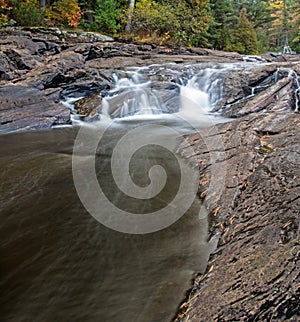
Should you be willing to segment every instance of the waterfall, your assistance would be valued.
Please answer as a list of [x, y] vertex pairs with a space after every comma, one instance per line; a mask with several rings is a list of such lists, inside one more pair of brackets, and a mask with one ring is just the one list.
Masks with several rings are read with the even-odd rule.
[[136, 116], [148, 116], [176, 114], [190, 116], [190, 117], [209, 113], [213, 106], [222, 96], [222, 77], [219, 76], [225, 71], [219, 67], [211, 68], [204, 66], [182, 66], [180, 71], [174, 66], [153, 65], [148, 67], [138, 68], [132, 68], [114, 75], [115, 86], [102, 101], [102, 114], [111, 118], [122, 118]]
[[103, 106], [101, 113], [112, 118], [122, 118], [135, 115], [155, 115], [164, 113], [159, 97], [155, 91], [151, 87], [151, 81], [145, 78], [141, 72], [144, 69], [138, 69], [133, 71], [128, 71], [126, 75], [122, 77], [116, 74], [114, 75], [115, 85], [114, 89], [109, 92], [107, 97], [103, 98], [102, 104]]
[[297, 80], [298, 87], [295, 92], [295, 101], [296, 99], [295, 106], [295, 111], [298, 112], [300, 107], [299, 108], [300, 102], [300, 90], [299, 81]]
[[180, 96], [181, 106], [179, 113], [182, 116], [188, 117], [188, 118], [198, 114], [206, 114], [210, 111], [209, 94], [204, 91], [199, 89], [198, 78], [199, 77], [195, 76], [188, 81], [186, 86], [181, 86]]
[[[161, 119], [165, 118], [184, 117], [190, 120], [203, 121], [207, 115], [216, 118], [221, 114], [230, 115], [226, 111], [233, 109], [237, 110], [243, 106], [256, 95], [264, 91], [284, 77], [289, 77], [293, 84], [293, 99], [295, 104], [293, 108], [297, 113], [300, 109], [300, 87], [298, 75], [293, 69], [280, 67], [273, 70], [265, 75], [261, 73], [259, 63], [234, 63], [214, 64], [210, 63], [190, 64], [159, 64], [141, 67], [129, 67], [123, 70], [114, 70], [113, 79], [110, 90], [101, 92], [102, 99], [97, 111], [98, 119], [110, 121], [114, 119], [128, 120], [133, 118], [142, 120], [156, 118]], [[82, 116], [78, 115], [73, 107], [75, 101], [79, 99], [78, 95], [74, 97], [66, 97], [62, 103], [70, 108], [73, 114], [72, 122], [82, 122]]]
[[290, 74], [292, 74], [289, 76], [292, 76], [294, 80], [296, 89], [295, 90], [294, 94], [295, 96], [295, 112], [299, 112], [300, 104], [300, 85], [299, 81], [298, 76], [294, 70], [291, 70]]

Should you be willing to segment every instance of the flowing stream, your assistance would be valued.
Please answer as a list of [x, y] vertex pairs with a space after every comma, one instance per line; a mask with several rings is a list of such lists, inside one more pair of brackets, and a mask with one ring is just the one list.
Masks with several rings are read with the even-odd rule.
[[[208, 241], [208, 220], [206, 216], [199, 216], [200, 202], [196, 197], [185, 212], [175, 219], [174, 223], [142, 233], [125, 233], [121, 229], [113, 229], [93, 216], [82, 200], [79, 190], [84, 188], [85, 196], [94, 196], [92, 184], [86, 177], [90, 169], [85, 166], [90, 157], [94, 159], [96, 175], [102, 190], [109, 202], [90, 199], [100, 216], [112, 219], [115, 228], [119, 218], [113, 216], [112, 205], [131, 213], [145, 216], [169, 205], [176, 196], [183, 198], [179, 203], [184, 203], [185, 194], [179, 195], [179, 184], [186, 179], [181, 176], [175, 150], [181, 135], [205, 129], [209, 125], [226, 120], [210, 114], [213, 105], [221, 96], [220, 77], [215, 77], [215, 69], [209, 67], [197, 74], [190, 68], [180, 71], [167, 66], [155, 66], [151, 68], [130, 68], [115, 75], [115, 86], [103, 100], [101, 120], [90, 124], [84, 124], [78, 121], [77, 126], [40, 131], [0, 135], [1, 196], [0, 251], [1, 265], [0, 294], [0, 311], [1, 321], [101, 321], [106, 322], [141, 321], [171, 321], [191, 284], [195, 272], [203, 272], [214, 243]], [[129, 198], [117, 185], [111, 169], [111, 159], [118, 141], [131, 134], [128, 146], [121, 145], [121, 152], [129, 149], [130, 144], [136, 151], [127, 170], [121, 164], [118, 169], [129, 174], [137, 187], [148, 187], [150, 171], [157, 164], [165, 171], [167, 178], [165, 185], [156, 196], [149, 198]], [[77, 171], [74, 175], [74, 145], [78, 145]], [[86, 130], [84, 140], [78, 143], [78, 137], [82, 127]], [[175, 76], [177, 81], [172, 83], [163, 81]], [[95, 147], [90, 147], [96, 135], [98, 141]], [[122, 161], [127, 156], [120, 154], [118, 161]], [[125, 177], [125, 189], [131, 179]], [[151, 144], [143, 145], [144, 140], [150, 140]], [[73, 182], [77, 174], [77, 187]], [[165, 145], [172, 148], [167, 149], [158, 145]]]

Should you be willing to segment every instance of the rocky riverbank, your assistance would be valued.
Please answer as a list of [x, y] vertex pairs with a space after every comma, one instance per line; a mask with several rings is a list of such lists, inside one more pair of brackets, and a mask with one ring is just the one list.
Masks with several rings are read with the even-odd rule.
[[0, 30], [0, 121], [0, 132], [6, 132], [24, 129], [31, 129], [48, 128], [54, 125], [70, 124], [70, 110], [61, 103], [61, 99], [72, 95], [87, 96], [95, 92], [109, 89], [113, 82], [112, 74], [114, 69], [130, 66], [140, 66], [158, 63], [169, 62], [175, 63], [213, 61], [241, 61], [242, 57], [238, 54], [230, 53], [225, 54], [220, 52], [203, 49], [171, 49], [154, 45], [140, 44], [126, 44], [114, 42], [109, 38], [93, 37], [89, 35], [78, 36], [72, 34], [68, 37], [55, 29], [51, 32], [32, 29], [31, 30], [10, 28]]
[[[276, 71], [277, 81], [256, 94], [248, 92], [253, 74], [257, 80], [258, 71], [237, 75], [229, 74], [224, 83], [230, 89], [216, 108], [224, 115], [237, 118], [233, 121], [215, 126], [202, 133], [187, 137], [181, 147], [181, 154], [200, 169], [199, 196], [203, 200], [212, 222], [212, 233], [220, 237], [218, 247], [211, 257], [206, 273], [198, 275], [190, 292], [180, 307], [176, 322], [199, 321], [299, 321], [300, 301], [299, 257], [300, 253], [299, 236], [300, 180], [300, 136], [299, 91], [294, 92], [299, 86], [299, 62], [288, 66], [281, 65]], [[264, 83], [274, 72], [272, 64], [261, 68], [262, 77], [259, 88], [264, 88]], [[217, 141], [222, 143], [219, 152], [211, 149]], [[282, 74], [278, 80], [278, 72]]]
[[[0, 31], [0, 132], [6, 132], [28, 129], [50, 128], [54, 125], [70, 124], [71, 120], [71, 110], [62, 104], [60, 100], [73, 96], [88, 96], [83, 100], [77, 102], [77, 109], [82, 115], [93, 118], [101, 106], [97, 98], [111, 88], [113, 81], [113, 70], [129, 66], [140, 66], [158, 63], [211, 62], [241, 62], [245, 60], [259, 60], [269, 63], [230, 73], [224, 78], [224, 98], [215, 106], [215, 110], [235, 120], [215, 126], [202, 133], [186, 137], [181, 147], [182, 155], [200, 168], [199, 195], [203, 200], [211, 219], [212, 233], [220, 237], [218, 247], [210, 259], [206, 274], [197, 276], [190, 294], [181, 306], [175, 321], [298, 321], [300, 288], [299, 273], [300, 143], [299, 128], [300, 124], [299, 103], [297, 78], [300, 74], [300, 56], [266, 55], [246, 58], [234, 53], [223, 53], [200, 48], [188, 49], [173, 49], [147, 44], [126, 44], [114, 42], [110, 39], [95, 39], [90, 36], [66, 39], [66, 35], [58, 33], [42, 33], [31, 30], [4, 29]], [[210, 146], [214, 146], [216, 138], [223, 143], [220, 156], [212, 159]], [[220, 178], [226, 173], [224, 180], [216, 180], [216, 169], [221, 169]], [[195, 153], [190, 155], [190, 146]]]
[[[195, 279], [192, 290], [182, 305], [175, 321], [298, 321], [300, 288], [299, 271], [299, 250], [300, 168], [300, 115], [294, 112], [272, 112], [250, 115], [225, 124], [217, 125], [217, 130], [188, 137], [182, 147], [182, 154], [191, 145], [196, 152], [194, 156], [185, 155], [185, 157], [200, 165], [200, 178], [199, 194], [204, 200], [206, 207], [211, 215], [213, 233], [220, 236], [218, 248], [211, 256], [206, 274], [200, 275]], [[216, 160], [218, 166], [214, 167], [210, 159], [210, 154], [206, 147], [217, 137], [224, 143], [224, 153], [221, 158]], [[211, 177], [220, 175], [222, 178], [222, 173], [212, 173], [210, 169], [226, 169], [225, 181], [215, 181], [213, 189], [209, 189]], [[223, 191], [216, 199], [215, 191]]]
[[[166, 63], [182, 63], [189, 62], [194, 63], [211, 62], [242, 62], [246, 58], [236, 53], [227, 53], [199, 48], [187, 48], [175, 49], [147, 44], [129, 44], [114, 42], [109, 38], [87, 34], [80, 35], [62, 33], [58, 30], [22, 29], [7, 28], [0, 30], [0, 46], [1, 50], [0, 63], [0, 132], [6, 132], [27, 129], [49, 128], [54, 125], [70, 124], [70, 109], [62, 104], [61, 100], [71, 96], [87, 96], [91, 94], [104, 92], [111, 88], [113, 81], [113, 71], [124, 67]], [[254, 69], [247, 75], [241, 72], [231, 73], [225, 81], [225, 99], [218, 108], [230, 103], [236, 103], [243, 97], [249, 95], [249, 86], [259, 84], [269, 76], [274, 74], [279, 66], [288, 67], [295, 65], [298, 60], [298, 56], [285, 56], [272, 54], [254, 58], [249, 56], [246, 60], [260, 60], [274, 63], [267, 67]], [[89, 107], [84, 107], [80, 104], [79, 111], [84, 116], [94, 115], [95, 111]], [[234, 109], [240, 110], [240, 105], [233, 104], [232, 108], [225, 111], [229, 116], [240, 115]], [[294, 86], [291, 82], [291, 75], [286, 81], [282, 86]], [[247, 105], [243, 110], [247, 110], [252, 108]]]

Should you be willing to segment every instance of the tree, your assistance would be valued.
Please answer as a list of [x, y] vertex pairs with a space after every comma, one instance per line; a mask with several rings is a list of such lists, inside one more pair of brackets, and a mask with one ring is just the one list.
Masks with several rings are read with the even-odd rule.
[[127, 21], [125, 29], [125, 32], [128, 34], [130, 34], [131, 30], [132, 21], [132, 17], [135, 5], [135, 0], [129, 0], [128, 15]]
[[4, 26], [8, 24], [9, 22], [9, 18], [10, 10], [12, 9], [8, 0], [0, 0], [0, 26]]
[[234, 30], [234, 25], [238, 20], [235, 14], [232, 4], [231, 0], [211, 0], [210, 5], [211, 13], [213, 19], [209, 27], [208, 32], [208, 37], [210, 45], [215, 49], [221, 50], [229, 45], [230, 37], [230, 30]]
[[290, 37], [291, 41], [291, 45], [292, 49], [298, 53], [300, 53], [300, 0], [297, 0], [293, 5], [292, 9], [293, 9], [294, 14], [292, 16], [293, 20]]
[[95, 16], [95, 11], [97, 8], [98, 4], [97, 0], [78, 0], [78, 3], [82, 12], [82, 25], [84, 28], [91, 29], [89, 25], [93, 24]]
[[182, 7], [178, 6], [179, 11], [177, 11], [180, 18], [180, 27], [184, 36], [183, 39], [185, 39], [184, 44], [190, 46], [201, 46], [208, 47], [208, 36], [207, 31], [212, 18], [209, 12], [209, 4], [208, 0], [190, 0], [188, 1], [183, 1]]
[[244, 8], [241, 8], [240, 14], [237, 27], [234, 31], [232, 40], [230, 45], [227, 49], [231, 50], [236, 51], [242, 54], [258, 54], [258, 46], [256, 33], [253, 26], [248, 19], [246, 15], [248, 11]]
[[96, 3], [96, 8], [94, 12], [94, 22], [91, 26], [92, 30], [101, 31], [110, 34], [114, 34], [119, 29], [119, 25], [118, 22], [120, 18], [121, 13], [120, 9], [118, 9], [116, 0], [97, 0]]
[[59, 26], [70, 27], [77, 27], [79, 24], [82, 13], [78, 4], [77, 0], [58, 0], [53, 3], [47, 11], [46, 9], [46, 20], [47, 20], [49, 24], [54, 24]]
[[40, 6], [43, 11], [46, 7], [46, 0], [40, 0]]
[[283, 0], [272, 0], [269, 5], [271, 11], [271, 15], [273, 19], [272, 24], [268, 27], [270, 43], [270, 47], [276, 50], [282, 50], [286, 42], [286, 38], [288, 35], [291, 28], [291, 15], [290, 11], [291, 3], [287, 1]]
[[126, 17], [125, 21], [126, 25], [125, 30], [130, 33], [135, 37], [142, 38], [159, 43], [163, 43], [167, 41], [174, 44], [181, 45], [194, 46], [207, 45], [207, 31], [211, 18], [209, 10], [208, 0], [140, 0], [135, 2], [135, 7]]
[[257, 35], [258, 46], [259, 52], [266, 51], [270, 49], [269, 42], [270, 41], [269, 30], [272, 25], [272, 22], [274, 19], [271, 14], [272, 14], [272, 10], [269, 4], [275, 0], [233, 0], [232, 2], [234, 9], [238, 14], [242, 8], [247, 8], [247, 17], [250, 22], [254, 28]]
[[43, 17], [43, 12], [41, 12], [40, 8], [40, 4], [38, 0], [25, 0], [21, 1], [15, 0], [10, 0], [10, 3], [12, 8], [10, 14], [10, 18], [17, 22], [18, 25], [25, 26], [38, 26], [42, 23]]

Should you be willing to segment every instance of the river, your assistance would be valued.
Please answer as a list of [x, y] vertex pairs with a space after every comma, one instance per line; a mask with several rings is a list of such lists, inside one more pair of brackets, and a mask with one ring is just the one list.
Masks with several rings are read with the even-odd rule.
[[[208, 126], [212, 120], [207, 111], [195, 113], [199, 99], [207, 104], [208, 98], [194, 88], [181, 90], [185, 98], [181, 99], [181, 105], [188, 104], [190, 109], [183, 108], [176, 116], [147, 114], [105, 122], [105, 117], [98, 123], [30, 132], [18, 132], [0, 135], [1, 196], [0, 249], [1, 267], [0, 294], [0, 311], [1, 321], [92, 321], [115, 322], [127, 321], [148, 322], [171, 321], [191, 284], [196, 272], [203, 272], [213, 245], [208, 242], [208, 220], [206, 216], [199, 216], [201, 204], [197, 196], [177, 215], [168, 222], [144, 228], [139, 227], [131, 231], [132, 223], [127, 227], [120, 225], [111, 205], [139, 216], [158, 211], [172, 203], [176, 196], [181, 197], [177, 205], [186, 202], [186, 196], [179, 193], [181, 181], [187, 180], [178, 173], [180, 165], [175, 151], [179, 138], [183, 135]], [[157, 164], [166, 170], [167, 182], [156, 197], [129, 198], [117, 187], [116, 180], [110, 168], [115, 145], [128, 134], [132, 134], [130, 141], [137, 152], [130, 164], [129, 172], [136, 185], [143, 187], [149, 186], [149, 170]], [[92, 182], [88, 178], [90, 168], [85, 167], [90, 156], [95, 163], [96, 177], [106, 198], [103, 202], [94, 193]], [[169, 147], [168, 151], [160, 146], [165, 144]], [[84, 127], [84, 141], [80, 134]], [[130, 148], [123, 145], [123, 153]], [[143, 138], [149, 143], [145, 148]], [[197, 169], [189, 170], [197, 174]], [[118, 160], [123, 160], [122, 154]]]

